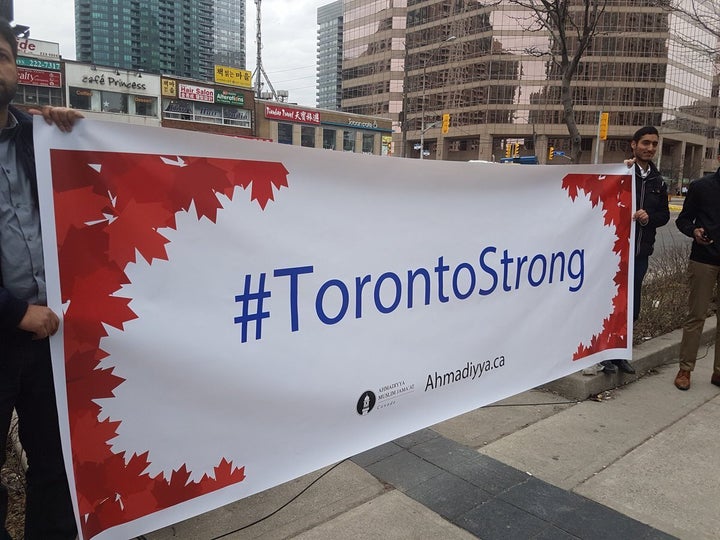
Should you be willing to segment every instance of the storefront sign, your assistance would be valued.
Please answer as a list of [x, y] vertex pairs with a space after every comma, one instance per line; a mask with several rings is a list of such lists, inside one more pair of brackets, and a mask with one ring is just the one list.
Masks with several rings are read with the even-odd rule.
[[222, 84], [227, 84], [229, 85], [250, 88], [252, 87], [252, 74], [250, 71], [224, 66], [216, 65], [214, 70], [215, 78], [215, 82]]
[[287, 107], [272, 105], [266, 105], [265, 110], [265, 117], [273, 120], [297, 122], [320, 125], [320, 116], [319, 112], [308, 111]]
[[376, 121], [370, 122], [365, 122], [356, 120], [348, 119], [347, 125], [351, 127], [365, 129], [377, 129], [378, 125]]
[[61, 74], [58, 72], [45, 71], [20, 67], [17, 68], [19, 84], [45, 87], [60, 88], [61, 86]]
[[163, 96], [172, 97], [177, 97], [177, 83], [175, 80], [163, 79], [161, 83], [161, 92]]
[[18, 39], [18, 54], [21, 55], [48, 58], [60, 60], [59, 45], [60, 44], [26, 38], [26, 39]]
[[140, 82], [124, 80], [121, 76], [107, 76], [103, 73], [96, 74], [84, 75], [82, 77], [82, 83], [89, 84], [95, 84], [103, 86], [105, 85], [117, 88], [125, 88], [131, 90], [147, 90], [146, 84]]
[[178, 97], [181, 99], [211, 103], [214, 103], [215, 99], [215, 93], [212, 88], [202, 87], [180, 83], [178, 86]]
[[244, 94], [237, 92], [225, 90], [215, 90], [215, 102], [219, 104], [224, 104], [242, 106], [244, 105]]
[[61, 63], [47, 60], [36, 59], [27, 57], [21, 57], [19, 56], [16, 61], [16, 64], [19, 66], [33, 68], [45, 69], [49, 70], [60, 71], [61, 67]]

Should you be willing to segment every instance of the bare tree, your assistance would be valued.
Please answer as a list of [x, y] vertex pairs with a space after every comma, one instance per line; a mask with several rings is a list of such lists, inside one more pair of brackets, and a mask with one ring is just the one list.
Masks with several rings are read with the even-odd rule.
[[553, 67], [552, 74], [560, 80], [560, 101], [563, 108], [563, 116], [571, 141], [571, 158], [577, 163], [581, 153], [581, 137], [576, 121], [572, 96], [572, 84], [581, 61], [593, 39], [598, 33], [599, 23], [609, 0], [508, 0], [508, 3], [520, 6], [530, 14], [530, 25], [524, 29], [528, 31], [546, 32], [549, 37], [549, 47], [546, 51], [535, 48], [526, 50], [527, 54], [548, 58]]

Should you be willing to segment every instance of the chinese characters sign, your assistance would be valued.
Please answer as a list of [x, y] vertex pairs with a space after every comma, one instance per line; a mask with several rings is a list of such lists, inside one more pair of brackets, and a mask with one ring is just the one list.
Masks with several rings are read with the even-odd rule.
[[289, 107], [274, 105], [265, 105], [265, 117], [271, 119], [281, 121], [285, 121], [305, 123], [319, 125], [320, 123], [320, 114], [316, 111], [307, 111]]

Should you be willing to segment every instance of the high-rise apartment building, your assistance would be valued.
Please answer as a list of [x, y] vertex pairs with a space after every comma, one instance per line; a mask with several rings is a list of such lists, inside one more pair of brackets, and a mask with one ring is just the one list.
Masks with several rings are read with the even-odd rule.
[[317, 22], [318, 26], [317, 37], [317, 105], [320, 108], [335, 110], [340, 110], [341, 104], [342, 59], [343, 41], [343, 0], [338, 0], [322, 6], [317, 9]]
[[[546, 32], [532, 30], [532, 13], [512, 2], [486, 3], [475, 0], [414, 0], [345, 1], [344, 19], [343, 110], [388, 115], [395, 119], [395, 154], [419, 157], [421, 140], [430, 158], [458, 160], [478, 159], [499, 161], [511, 147], [546, 162], [549, 148], [569, 154], [569, 138], [560, 101], [560, 75], [549, 54], [558, 49]], [[571, 88], [575, 113], [582, 138], [582, 161], [616, 162], [627, 155], [629, 138], [636, 129], [650, 123], [660, 128], [662, 141], [661, 170], [672, 179], [692, 178], [713, 167], [718, 143], [714, 138], [717, 106], [717, 87], [713, 92], [713, 59], [690, 44], [704, 44], [717, 51], [716, 36], [654, 0], [617, 0], [608, 3], [596, 35], [580, 64]], [[598, 127], [601, 111], [609, 114], [608, 139], [599, 144]], [[440, 123], [443, 115], [450, 114], [450, 128], [443, 134]], [[554, 161], [569, 162], [559, 156]]]
[[215, 64], [242, 69], [246, 69], [246, 0], [214, 0], [214, 41], [213, 48]]
[[245, 0], [128, 0], [121, 3], [116, 0], [75, 0], [76, 38], [76, 53], [79, 61], [126, 69], [143, 70], [199, 79], [212, 79], [214, 65], [219, 58], [224, 64], [244, 68]]

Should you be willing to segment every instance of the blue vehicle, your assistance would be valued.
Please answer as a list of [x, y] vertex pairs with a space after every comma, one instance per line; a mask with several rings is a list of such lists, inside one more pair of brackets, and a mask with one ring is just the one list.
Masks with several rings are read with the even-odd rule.
[[504, 158], [500, 158], [500, 163], [506, 163], [529, 164], [539, 164], [537, 156], [533, 155], [531, 156], [512, 157]]

